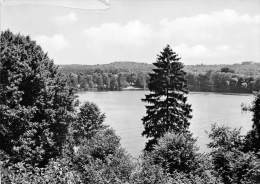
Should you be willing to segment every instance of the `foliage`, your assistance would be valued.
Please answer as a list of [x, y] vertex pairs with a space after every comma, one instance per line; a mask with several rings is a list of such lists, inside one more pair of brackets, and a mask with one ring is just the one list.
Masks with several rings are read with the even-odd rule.
[[163, 168], [159, 165], [154, 164], [154, 162], [149, 158], [151, 157], [144, 156], [136, 163], [136, 165], [131, 175], [130, 184], [169, 184], [171, 183], [171, 179], [169, 175], [166, 173], [165, 173]]
[[252, 130], [249, 131], [245, 137], [245, 140], [244, 151], [252, 151], [256, 153], [258, 153], [260, 150], [260, 94], [259, 92], [255, 94], [255, 98], [253, 102], [252, 106], [247, 106], [243, 104], [242, 106], [242, 110], [245, 111], [251, 111], [253, 115], [252, 122], [253, 120], [253, 123]]
[[[81, 183], [99, 184], [112, 183], [116, 183], [121, 184], [129, 181], [133, 166], [130, 156], [121, 148], [119, 137], [116, 136], [113, 130], [103, 125], [104, 119], [104, 114], [102, 114], [96, 105], [88, 102], [82, 106], [76, 116], [74, 125], [79, 125], [77, 126], [72, 126], [70, 132], [74, 136], [68, 136], [67, 144], [63, 148], [63, 154], [58, 159], [49, 161], [49, 164], [42, 168], [21, 162], [14, 165], [7, 160], [7, 164], [3, 167], [7, 171], [4, 178], [5, 183], [18, 183], [16, 184], [25, 183], [58, 183], [70, 183], [74, 184]], [[78, 135], [83, 134], [80, 136], [75, 136], [75, 132]], [[76, 137], [76, 141], [72, 140]]]
[[46, 184], [50, 183], [55, 184], [67, 184], [69, 183], [74, 184], [78, 184], [82, 183], [79, 176], [79, 173], [78, 173], [70, 168], [67, 160], [63, 159], [59, 160], [52, 161], [44, 168], [33, 167], [22, 162], [20, 162], [8, 167], [6, 173], [3, 177], [3, 183], [7, 184], [11, 183], [18, 184]]
[[255, 152], [256, 152], [260, 151], [260, 93], [258, 93], [255, 98], [255, 100], [254, 100], [252, 109], [253, 115], [253, 120], [252, 118], [253, 124], [253, 130], [255, 133], [255, 137], [254, 135], [255, 139], [254, 141], [255, 145]]
[[166, 173], [170, 175], [173, 179], [177, 181], [178, 179], [184, 178], [182, 181], [186, 180], [192, 182], [203, 183], [214, 183], [219, 180], [214, 176], [214, 172], [212, 169], [212, 165], [208, 156], [209, 155], [199, 153], [196, 144], [196, 139], [194, 139], [190, 133], [167, 133], [164, 137], [160, 138], [157, 145], [155, 146], [153, 151], [148, 154], [149, 158], [153, 161], [154, 164], [159, 165], [163, 168]]
[[220, 71], [226, 73], [234, 73], [236, 72], [228, 67], [223, 67], [223, 69], [222, 67]]
[[88, 102], [86, 102], [80, 107], [79, 112], [78, 112], [74, 122], [72, 124], [73, 133], [73, 137], [75, 141], [76, 144], [79, 144], [81, 140], [93, 137], [96, 133], [98, 131], [102, 128], [104, 128], [103, 121], [104, 123], [105, 115], [100, 112], [99, 108], [95, 104]]
[[258, 84], [260, 79], [258, 78], [254, 78], [250, 76], [243, 76], [236, 74], [228, 72], [210, 71], [208, 71], [204, 74], [196, 74], [188, 73], [187, 76], [188, 86], [191, 91], [197, 91], [216, 92], [220, 92], [241, 93], [251, 93], [256, 90], [260, 90], [260, 85]]
[[199, 174], [195, 172], [193, 173], [185, 173], [178, 171], [177, 170], [171, 173], [169, 173], [160, 165], [162, 164], [155, 164], [153, 158], [152, 158], [150, 153], [145, 153], [142, 158], [138, 161], [136, 166], [132, 173], [130, 183], [133, 184], [184, 184], [182, 183], [189, 184], [221, 184], [220, 180], [212, 175], [210, 172], [206, 171], [202, 173]]
[[83, 183], [96, 183], [100, 184], [107, 183], [123, 183], [129, 180], [130, 175], [132, 168], [132, 164], [130, 158], [120, 146], [119, 138], [115, 135], [113, 130], [107, 128], [102, 130], [101, 130], [90, 139], [87, 139], [82, 142], [76, 154], [73, 159], [74, 161], [74, 166], [81, 176]]
[[240, 129], [235, 129], [231, 130], [229, 127], [223, 126], [217, 126], [217, 124], [213, 124], [211, 130], [210, 134], [209, 132], [209, 137], [212, 141], [208, 144], [208, 147], [213, 149], [217, 149], [220, 147], [226, 150], [231, 150], [235, 148], [241, 150], [243, 149], [243, 137], [241, 134]]
[[204, 173], [204, 175], [200, 176], [199, 175], [187, 174], [175, 172], [172, 176], [171, 184], [204, 184], [222, 184], [222, 182], [217, 178], [208, 173]]
[[[244, 150], [245, 152], [252, 151], [255, 153], [259, 153], [259, 150], [260, 148], [258, 135], [256, 135], [256, 130], [253, 129], [251, 130], [246, 134], [245, 139]], [[260, 158], [260, 155], [257, 156]]]
[[167, 132], [171, 131], [178, 132], [182, 131], [186, 131], [189, 126], [189, 122], [188, 121], [191, 117], [191, 106], [187, 103], [187, 99], [186, 95], [188, 92], [186, 87], [185, 73], [183, 70], [183, 64], [178, 60], [180, 59], [176, 53], [172, 51], [169, 45], [159, 54], [157, 60], [154, 64], [156, 68], [152, 70], [155, 71], [150, 74], [150, 80], [148, 86], [150, 93], [146, 95], [145, 99], [142, 101], [149, 103], [146, 107], [146, 115], [143, 119], [144, 129], [142, 135], [152, 139], [147, 143], [146, 148], [148, 150], [152, 148], [152, 144], [150, 144], [155, 142]]
[[87, 102], [81, 106], [76, 116], [75, 121], [72, 125], [72, 139], [69, 144], [64, 150], [65, 156], [72, 160], [72, 168], [79, 173], [80, 178], [83, 183], [97, 184], [114, 183], [123, 183], [129, 181], [130, 174], [133, 167], [132, 162], [130, 157], [122, 148], [120, 144], [120, 138], [116, 136], [114, 130], [104, 125], [105, 115], [101, 113], [99, 109], [94, 103]]
[[257, 161], [255, 155], [251, 152], [243, 152], [244, 144], [243, 138], [240, 134], [240, 130], [235, 129], [230, 131], [230, 128], [224, 126], [220, 127], [213, 125], [210, 133], [209, 134], [211, 141], [208, 146], [212, 149], [211, 154], [214, 169], [221, 178], [224, 184], [243, 183], [255, 183], [255, 177], [260, 174], [257, 170], [255, 165]]
[[66, 138], [68, 127], [71, 121], [74, 109], [73, 107], [74, 95], [72, 90], [66, 85], [66, 81], [59, 72], [55, 65], [35, 42], [31, 40], [29, 36], [15, 35], [9, 31], [6, 31], [1, 33], [0, 52], [1, 57], [0, 72], [1, 73], [0, 84], [0, 149], [10, 156], [13, 162], [17, 162], [24, 161], [25, 163], [46, 165], [49, 159], [60, 155], [63, 144]]
[[181, 172], [188, 173], [195, 171], [199, 164], [196, 158], [200, 155], [197, 153], [198, 149], [195, 144], [196, 140], [192, 138], [192, 135], [187, 133], [166, 133], [163, 137], [159, 139], [158, 144], [159, 145], [155, 145], [154, 149], [151, 153], [151, 156], [154, 162], [154, 163], [159, 164], [169, 173], [173, 173], [175, 171]]

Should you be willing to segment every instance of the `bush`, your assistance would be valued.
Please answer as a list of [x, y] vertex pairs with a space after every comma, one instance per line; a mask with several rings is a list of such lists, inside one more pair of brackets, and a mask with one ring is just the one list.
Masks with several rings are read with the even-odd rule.
[[80, 141], [85, 139], [89, 139], [97, 133], [100, 129], [105, 127], [103, 124], [105, 117], [105, 115], [104, 114], [100, 112], [99, 108], [93, 103], [87, 102], [81, 106], [77, 115], [76, 119], [72, 125], [73, 133], [73, 137], [75, 141], [76, 144], [80, 144]]
[[204, 172], [200, 174], [190, 173], [185, 173], [177, 171], [176, 170], [171, 173], [169, 173], [159, 164], [155, 164], [152, 157], [147, 152], [137, 163], [135, 168], [132, 173], [130, 183], [133, 184], [187, 184], [221, 184], [220, 180], [212, 175], [210, 172]]
[[171, 179], [169, 175], [170, 174], [165, 173], [164, 169], [159, 165], [155, 164], [151, 158], [146, 156], [144, 156], [137, 162], [133, 171], [131, 175], [130, 184], [170, 184]]
[[175, 184], [185, 183], [189, 184], [190, 183], [213, 183], [211, 184], [219, 183], [219, 179], [213, 175], [212, 165], [207, 155], [198, 153], [198, 149], [195, 145], [196, 141], [190, 133], [167, 133], [164, 137], [160, 138], [157, 145], [155, 146], [153, 151], [145, 153], [141, 160], [137, 165], [132, 175], [132, 183], [142, 183], [142, 181], [146, 181], [143, 183], [160, 183], [164, 184], [169, 183], [177, 183]]
[[70, 166], [70, 165], [68, 161], [64, 159], [58, 160], [60, 159], [51, 161], [45, 168], [32, 167], [31, 165], [26, 164], [22, 162], [17, 163], [11, 166], [7, 167], [7, 171], [3, 178], [3, 183], [9, 184], [50, 184], [48, 183], [57, 184], [66, 184], [70, 183], [73, 184], [77, 184], [81, 183], [81, 181], [78, 173], [68, 166]]
[[80, 174], [84, 183], [102, 184], [105, 183], [123, 183], [128, 181], [133, 167], [130, 158], [120, 146], [120, 139], [115, 135], [113, 130], [106, 128], [108, 129], [101, 130], [90, 139], [87, 139], [81, 143], [77, 152], [74, 159], [74, 166]]
[[240, 133], [240, 130], [235, 129], [231, 130], [230, 128], [222, 126], [223, 127], [218, 127], [217, 125], [213, 125], [209, 137], [212, 139], [208, 146], [212, 149], [211, 154], [214, 169], [223, 182], [223, 183], [228, 184], [238, 183], [242, 184], [247, 183], [255, 183], [255, 177], [260, 174], [257, 170], [255, 165], [257, 160], [255, 155], [251, 152], [243, 152], [244, 146], [243, 138]]
[[217, 124], [213, 124], [211, 128], [211, 130], [209, 134], [209, 139], [210, 137], [211, 141], [208, 145], [209, 148], [218, 150], [217, 149], [221, 148], [225, 150], [230, 150], [230, 151], [234, 149], [242, 150], [244, 145], [243, 141], [243, 137], [241, 134], [240, 129], [235, 129], [231, 130], [229, 127], [223, 126], [217, 126]]
[[159, 140], [158, 145], [155, 146], [153, 151], [151, 152], [151, 156], [155, 164], [160, 164], [167, 172], [172, 173], [175, 171], [181, 172], [188, 173], [195, 170], [198, 166], [198, 161], [197, 159], [199, 154], [197, 153], [198, 149], [195, 145], [196, 141], [197, 140], [193, 139], [191, 134], [187, 133], [181, 133], [177, 134], [173, 133], [167, 133], [165, 136], [160, 139]]

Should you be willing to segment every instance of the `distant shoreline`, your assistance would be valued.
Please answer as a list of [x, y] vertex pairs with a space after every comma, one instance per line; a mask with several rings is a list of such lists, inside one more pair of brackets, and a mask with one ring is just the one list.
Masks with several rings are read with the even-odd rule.
[[[250, 96], [254, 94], [252, 93], [238, 93], [222, 92], [213, 92], [197, 91], [190, 91], [189, 94], [203, 94], [201, 93], [208, 94], [214, 94], [229, 95], [245, 96]], [[99, 92], [97, 93], [102, 92], [125, 92], [130, 91], [128, 92], [135, 91], [149, 91], [148, 89], [144, 89], [146, 90], [139, 88], [135, 88], [137, 89], [132, 89], [116, 90], [101, 90], [103, 91], [95, 90], [91, 90], [81, 91], [77, 91], [76, 94], [78, 93], [93, 92]]]

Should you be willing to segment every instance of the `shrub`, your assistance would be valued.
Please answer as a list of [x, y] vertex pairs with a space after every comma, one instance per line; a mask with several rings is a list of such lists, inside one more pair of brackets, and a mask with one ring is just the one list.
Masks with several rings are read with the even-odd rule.
[[157, 145], [155, 145], [153, 151], [145, 153], [140, 162], [135, 169], [134, 173], [132, 176], [133, 184], [134, 182], [141, 183], [143, 179], [147, 183], [177, 183], [175, 184], [185, 183], [189, 184], [190, 183], [208, 183], [212, 184], [219, 183], [219, 179], [214, 176], [211, 163], [209, 159], [208, 155], [197, 153], [198, 149], [195, 144], [197, 139], [194, 139], [190, 133], [167, 133], [161, 138], [160, 138]]
[[108, 128], [101, 130], [95, 134], [92, 138], [82, 141], [76, 154], [74, 159], [74, 166], [78, 172], [79, 172], [84, 183], [102, 184], [105, 183], [123, 183], [128, 181], [133, 167], [130, 158], [126, 153], [120, 146], [120, 139], [117, 137], [112, 129]]
[[177, 171], [173, 171], [172, 173], [168, 173], [160, 164], [155, 164], [152, 157], [151, 157], [149, 153], [146, 153], [137, 163], [135, 168], [132, 173], [130, 183], [133, 184], [187, 184], [221, 184], [220, 180], [212, 175], [210, 172], [204, 172], [199, 175], [200, 174], [190, 173], [185, 173]]
[[231, 184], [236, 183], [241, 184], [248, 183], [252, 183], [256, 182], [255, 177], [260, 174], [257, 170], [255, 166], [256, 162], [256, 156], [251, 152], [243, 152], [244, 147], [243, 142], [243, 138], [240, 133], [240, 130], [235, 129], [233, 130], [227, 127], [221, 126], [223, 127], [218, 127], [217, 125], [213, 125], [209, 137], [212, 139], [208, 146], [212, 149], [211, 153], [212, 161], [214, 169], [221, 179], [225, 184]]
[[130, 184], [170, 184], [171, 179], [169, 175], [170, 174], [165, 173], [164, 169], [159, 165], [155, 164], [154, 163], [151, 159], [152, 158], [146, 156], [141, 158], [136, 164], [134, 169], [131, 175]]
[[87, 102], [81, 106], [78, 113], [77, 114], [76, 119], [72, 125], [73, 133], [73, 137], [75, 141], [76, 144], [80, 144], [80, 141], [85, 139], [89, 139], [93, 136], [102, 128], [104, 128], [103, 121], [104, 123], [105, 116], [104, 114], [100, 112], [99, 108], [93, 103]]
[[160, 139], [159, 140], [158, 145], [155, 146], [153, 151], [151, 152], [151, 156], [155, 164], [160, 164], [167, 172], [172, 173], [175, 171], [181, 172], [188, 173], [195, 170], [198, 166], [198, 161], [197, 159], [199, 154], [197, 153], [198, 149], [195, 145], [196, 140], [192, 138], [192, 135], [187, 133], [181, 133], [177, 134], [173, 133], [166, 133], [165, 136]]
[[51, 183], [54, 184], [66, 184], [70, 183], [73, 184], [77, 184], [81, 183], [81, 181], [78, 173], [71, 168], [70, 169], [70, 165], [67, 160], [63, 159], [56, 159], [58, 160], [53, 160], [44, 168], [33, 167], [30, 165], [20, 162], [10, 166], [6, 169], [7, 171], [3, 178], [3, 183], [9, 184], [47, 184]]

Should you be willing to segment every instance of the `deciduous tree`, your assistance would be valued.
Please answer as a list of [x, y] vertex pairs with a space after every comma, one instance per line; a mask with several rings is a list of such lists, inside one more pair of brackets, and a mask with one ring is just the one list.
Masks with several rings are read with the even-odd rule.
[[73, 103], [74, 99], [73, 91], [68, 87], [65, 78], [59, 73], [58, 69], [53, 62], [35, 41], [31, 40], [29, 36], [16, 35], [9, 31], [6, 31], [1, 33], [0, 48], [0, 61], [1, 65], [0, 70], [1, 75], [0, 82], [0, 149], [4, 151], [14, 162], [25, 161], [26, 163], [33, 164], [45, 165], [51, 157], [53, 158], [61, 154], [63, 144], [66, 138], [68, 127], [74, 111]]

